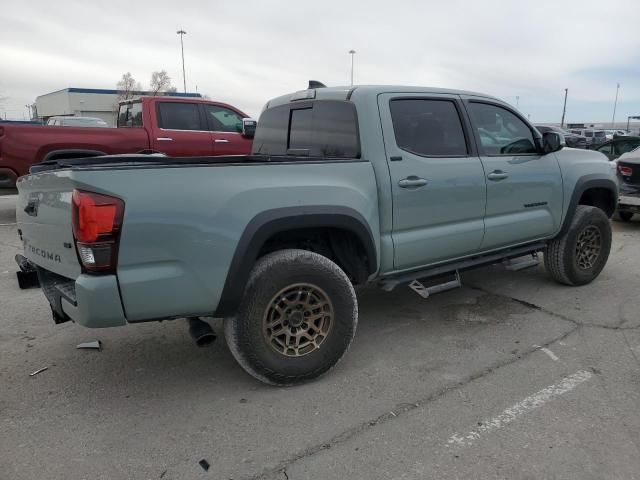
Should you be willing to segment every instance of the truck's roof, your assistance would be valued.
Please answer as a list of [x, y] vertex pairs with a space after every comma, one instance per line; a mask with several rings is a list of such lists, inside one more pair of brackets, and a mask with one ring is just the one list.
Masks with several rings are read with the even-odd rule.
[[[345, 100], [352, 97], [357, 94], [359, 96], [375, 96], [385, 93], [413, 93], [438, 94], [467, 95], [488, 98], [499, 101], [499, 99], [485, 94], [469, 91], [441, 88], [433, 87], [411, 86], [387, 85], [358, 85], [356, 86], [343, 86], [316, 88], [314, 98], [320, 100]], [[290, 103], [297, 91], [271, 99], [266, 106], [267, 108], [279, 105]], [[307, 90], [302, 90], [298, 92], [304, 92]]]

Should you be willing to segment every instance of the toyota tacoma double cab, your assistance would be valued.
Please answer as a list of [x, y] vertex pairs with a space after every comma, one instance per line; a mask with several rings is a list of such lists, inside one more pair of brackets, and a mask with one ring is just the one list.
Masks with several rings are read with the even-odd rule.
[[26, 174], [33, 164], [53, 162], [59, 159], [82, 158], [112, 154], [140, 154], [159, 153], [172, 157], [243, 155], [251, 153], [252, 138], [255, 128], [255, 121], [233, 106], [200, 98], [189, 98], [165, 96], [153, 96], [122, 102], [119, 106], [117, 117], [117, 128], [106, 128], [83, 126], [37, 125], [0, 124], [0, 188], [14, 188], [18, 177]]
[[233, 356], [248, 373], [268, 384], [290, 385], [310, 380], [328, 371], [343, 357], [354, 337], [358, 320], [358, 305], [354, 285], [375, 284], [387, 290], [407, 283], [424, 297], [459, 284], [458, 271], [542, 253], [549, 276], [562, 284], [577, 286], [592, 282], [606, 265], [611, 245], [610, 221], [618, 196], [615, 172], [602, 153], [566, 148], [557, 132], [540, 133], [519, 112], [496, 98], [476, 93], [430, 88], [383, 86], [309, 88], [268, 101], [260, 117], [250, 156], [169, 159], [150, 156], [118, 156], [62, 161], [18, 180], [17, 222], [26, 257], [38, 270], [40, 283], [57, 322], [71, 320], [88, 327], [111, 327], [165, 319], [190, 318], [196, 338], [207, 328], [197, 323], [204, 317], [224, 318], [224, 333]]

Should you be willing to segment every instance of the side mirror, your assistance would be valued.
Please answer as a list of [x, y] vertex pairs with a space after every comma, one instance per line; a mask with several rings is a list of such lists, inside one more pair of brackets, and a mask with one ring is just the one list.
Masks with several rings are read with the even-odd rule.
[[542, 140], [542, 148], [543, 154], [553, 153], [562, 149], [566, 144], [564, 137], [560, 134], [556, 132], [544, 132]]
[[242, 121], [242, 135], [247, 138], [254, 138], [257, 125], [257, 120], [250, 118], [244, 118]]

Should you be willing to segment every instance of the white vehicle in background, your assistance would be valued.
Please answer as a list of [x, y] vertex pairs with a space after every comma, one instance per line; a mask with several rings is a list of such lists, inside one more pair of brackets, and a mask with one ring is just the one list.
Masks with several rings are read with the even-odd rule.
[[589, 129], [574, 129], [568, 130], [572, 133], [586, 137], [587, 148], [592, 148], [603, 143], [607, 141], [607, 135], [605, 131], [591, 128]]
[[100, 118], [91, 117], [69, 116], [53, 116], [48, 119], [46, 125], [53, 126], [78, 127], [108, 128], [110, 128], [110, 125]]
[[628, 134], [626, 131], [618, 129], [606, 129], [605, 132], [606, 138], [607, 140], [611, 140], [615, 138], [624, 136], [628, 136]]

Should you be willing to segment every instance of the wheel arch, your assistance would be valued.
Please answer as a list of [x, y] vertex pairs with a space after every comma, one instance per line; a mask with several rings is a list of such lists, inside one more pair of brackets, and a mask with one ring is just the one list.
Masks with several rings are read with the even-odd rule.
[[89, 157], [102, 156], [107, 154], [101, 151], [89, 149], [59, 149], [57, 150], [53, 150], [45, 154], [41, 162], [63, 158], [81, 158], [84, 156]]
[[617, 184], [612, 180], [607, 178], [603, 178], [599, 175], [595, 174], [582, 177], [576, 182], [559, 235], [566, 233], [570, 226], [575, 214], [576, 207], [580, 204], [594, 206], [600, 208], [610, 219], [613, 214], [617, 206], [618, 196], [618, 189]]
[[352, 208], [341, 206], [305, 206], [301, 207], [288, 207], [269, 210], [256, 215], [246, 226], [236, 247], [227, 275], [224, 286], [215, 315], [222, 317], [234, 315], [241, 300], [252, 268], [266, 243], [276, 235], [294, 231], [323, 228], [341, 230], [349, 232], [358, 238], [366, 254], [366, 264], [368, 275], [373, 274], [377, 269], [377, 253], [372, 233], [367, 222], [361, 214]]

